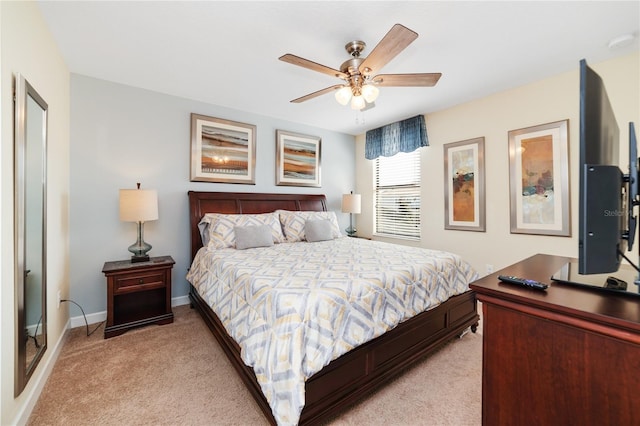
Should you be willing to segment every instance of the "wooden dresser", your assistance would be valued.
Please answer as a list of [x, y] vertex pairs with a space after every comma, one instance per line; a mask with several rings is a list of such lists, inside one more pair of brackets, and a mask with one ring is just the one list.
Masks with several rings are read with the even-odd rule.
[[[617, 295], [552, 282], [549, 278], [571, 258], [538, 254], [470, 284], [482, 304], [483, 337], [482, 425], [640, 425], [640, 297], [632, 295]], [[550, 284], [548, 291], [540, 291], [500, 282], [497, 275], [512, 275], [544, 282]]]

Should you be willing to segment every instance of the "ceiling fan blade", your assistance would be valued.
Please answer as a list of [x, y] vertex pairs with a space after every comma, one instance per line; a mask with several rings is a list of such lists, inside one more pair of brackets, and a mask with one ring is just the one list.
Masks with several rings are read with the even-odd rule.
[[418, 37], [417, 33], [399, 24], [395, 24], [391, 29], [375, 47], [359, 66], [360, 73], [367, 75], [377, 72]]
[[337, 90], [343, 87], [343, 85], [334, 85], [320, 90], [301, 97], [290, 101], [292, 103], [300, 103], [314, 98], [330, 92], [336, 90]]
[[279, 60], [295, 65], [303, 67], [308, 69], [326, 74], [347, 80], [349, 77], [348, 75], [340, 71], [317, 63], [297, 56], [292, 54], [285, 54], [279, 58]]
[[372, 79], [375, 85], [383, 87], [413, 87], [418, 86], [427, 87], [431, 87], [435, 85], [441, 77], [442, 73], [410, 73], [408, 74], [381, 74], [376, 76]]

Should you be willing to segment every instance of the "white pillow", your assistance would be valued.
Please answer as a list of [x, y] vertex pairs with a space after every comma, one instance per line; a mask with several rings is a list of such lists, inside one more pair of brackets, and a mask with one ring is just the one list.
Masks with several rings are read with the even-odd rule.
[[236, 247], [234, 227], [239, 226], [257, 226], [266, 225], [270, 228], [272, 237], [274, 243], [281, 243], [286, 241], [282, 231], [279, 219], [279, 215], [275, 213], [257, 214], [230, 214], [208, 213], [203, 218], [200, 223], [208, 223], [208, 241], [207, 245], [212, 248], [219, 248]]
[[205, 217], [203, 217], [197, 226], [198, 226], [202, 244], [205, 248], [208, 244], [209, 240], [209, 221], [210, 220]]
[[279, 210], [275, 213], [278, 213], [284, 234], [287, 242], [296, 242], [306, 240], [306, 237], [304, 228], [307, 220], [328, 220], [331, 222], [332, 234], [333, 239], [342, 236], [340, 230], [335, 212], [331, 211], [293, 211]]

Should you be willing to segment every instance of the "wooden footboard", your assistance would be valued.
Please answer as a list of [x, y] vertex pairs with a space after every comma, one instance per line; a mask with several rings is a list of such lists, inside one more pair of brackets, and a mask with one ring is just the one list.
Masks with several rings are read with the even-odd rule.
[[[453, 297], [439, 306], [402, 323], [389, 332], [345, 354], [332, 362], [308, 380], [306, 384], [306, 403], [301, 415], [300, 424], [316, 424], [321, 422], [361, 398], [398, 373], [451, 339], [462, 334], [470, 326], [475, 333], [479, 319], [477, 312], [476, 297], [472, 290], [463, 294]], [[221, 322], [192, 286], [189, 295], [192, 304], [199, 312], [269, 421], [275, 424], [271, 410], [258, 384], [253, 370], [244, 364], [240, 356], [240, 349], [236, 342], [229, 336]]]

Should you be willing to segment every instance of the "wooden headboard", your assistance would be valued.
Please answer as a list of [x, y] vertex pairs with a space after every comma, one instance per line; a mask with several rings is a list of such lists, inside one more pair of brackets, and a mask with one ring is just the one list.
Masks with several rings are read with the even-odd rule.
[[188, 191], [190, 215], [191, 259], [193, 260], [202, 243], [198, 227], [201, 218], [207, 213], [240, 214], [249, 214], [268, 213], [278, 210], [301, 211], [327, 211], [325, 195], [295, 194], [242, 193], [224, 192], [206, 192]]

